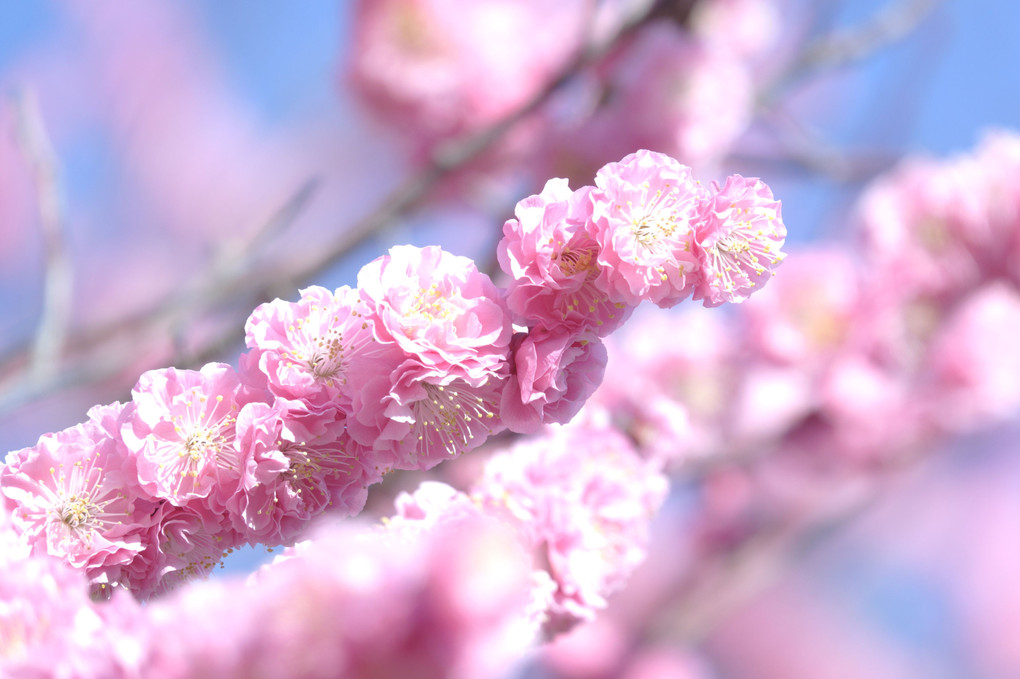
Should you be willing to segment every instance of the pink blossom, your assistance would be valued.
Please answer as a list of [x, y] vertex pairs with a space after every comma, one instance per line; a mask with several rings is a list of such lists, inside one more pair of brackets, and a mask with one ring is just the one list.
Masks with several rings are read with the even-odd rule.
[[840, 250], [813, 248], [797, 252], [784, 267], [783, 274], [741, 308], [740, 320], [747, 346], [754, 355], [768, 362], [795, 367], [819, 366], [831, 360], [837, 353], [854, 349], [868, 333], [869, 322], [866, 296], [857, 262], [850, 253]]
[[[43, 437], [35, 446], [10, 453], [0, 471], [0, 490], [5, 510], [12, 513], [13, 525], [33, 553], [57, 558], [82, 571], [95, 583], [116, 582], [121, 567], [131, 561], [145, 548], [145, 534], [151, 526], [156, 504], [143, 493], [136, 478], [135, 462], [117, 439], [112, 438], [93, 420]], [[94, 408], [91, 412], [100, 418], [104, 413], [114, 420], [122, 405], [116, 404], [101, 410]]]
[[512, 279], [507, 291], [507, 303], [519, 322], [529, 325], [540, 324], [550, 327], [562, 327], [570, 331], [591, 330], [603, 337], [620, 326], [629, 315], [632, 307], [610, 301], [604, 289], [597, 284], [601, 271], [598, 261], [598, 245], [587, 232], [586, 225], [592, 214], [591, 186], [572, 192], [563, 178], [548, 181], [541, 193], [520, 201], [515, 208], [515, 218], [505, 223], [497, 251], [501, 267]]
[[372, 451], [385, 456], [384, 441], [392, 441], [395, 467], [401, 469], [428, 469], [443, 461], [479, 446], [491, 435], [502, 429], [503, 425], [498, 416], [501, 391], [504, 381], [494, 378], [478, 389], [459, 379], [427, 378], [421, 375], [421, 367], [411, 364], [394, 373], [398, 376], [384, 402], [384, 414], [390, 421]]
[[902, 296], [923, 295], [945, 302], [955, 299], [980, 285], [986, 276], [987, 256], [1000, 256], [1002, 247], [997, 245], [989, 224], [986, 197], [981, 187], [986, 179], [974, 158], [964, 156], [951, 161], [940, 161], [924, 158], [912, 158], [873, 182], [859, 199], [857, 209], [858, 227], [864, 239], [866, 260], [875, 277], [884, 281]]
[[749, 126], [754, 104], [754, 86], [747, 64], [738, 56], [691, 39], [687, 33], [670, 22], [657, 22], [643, 29], [639, 40], [632, 41], [610, 66], [609, 78], [614, 94], [607, 108], [595, 115], [594, 126], [626, 138], [630, 148], [659, 149], [698, 169], [724, 156]]
[[137, 457], [138, 477], [144, 489], [151, 495], [181, 505], [191, 500], [208, 498], [220, 507], [236, 489], [241, 475], [239, 455], [235, 443], [235, 423], [238, 410], [246, 399], [238, 375], [230, 365], [210, 363], [198, 371], [169, 369], [148, 371], [142, 375], [132, 392], [133, 410], [127, 415], [121, 432], [128, 449]]
[[605, 287], [611, 301], [634, 306], [647, 299], [664, 308], [671, 307], [691, 294], [699, 264], [693, 252], [694, 234], [702, 190], [691, 176], [690, 168], [665, 155], [648, 151], [640, 151], [601, 168], [596, 177], [597, 190], [592, 191], [593, 215], [588, 225], [589, 233], [599, 246], [598, 262], [602, 269], [598, 284]]
[[274, 545], [292, 542], [303, 530], [309, 521], [328, 509], [338, 516], [356, 515], [364, 506], [368, 486], [380, 478], [379, 474], [370, 472], [356, 454], [355, 444], [345, 435], [328, 434], [314, 437], [289, 417], [299, 406], [279, 398], [272, 406], [262, 403], [250, 403], [241, 408], [236, 425], [237, 439], [245, 472], [240, 487], [226, 505], [235, 529], [245, 536], [248, 542]]
[[592, 418], [603, 414], [613, 426], [626, 433], [638, 446], [643, 456], [665, 462], [710, 454], [722, 447], [727, 431], [726, 427], [740, 371], [738, 338], [729, 319], [720, 319], [717, 312], [693, 306], [680, 313], [664, 314], [658, 310], [639, 311], [620, 334], [606, 340], [609, 357], [605, 378], [586, 410]]
[[[511, 333], [510, 315], [497, 287], [466, 258], [451, 255], [434, 246], [422, 249], [401, 245], [360, 270], [358, 286], [372, 313], [378, 339], [399, 349], [405, 359], [388, 375], [388, 390], [378, 378], [368, 389], [374, 400], [363, 403], [366, 410], [378, 409], [384, 416], [372, 447], [380, 451], [392, 442], [395, 467], [424, 469], [480, 444], [493, 432], [502, 427], [498, 420], [498, 392], [508, 372], [508, 356]], [[369, 423], [362, 417], [358, 427], [368, 428]]]
[[358, 385], [379, 372], [391, 370], [396, 360], [383, 357], [387, 350], [375, 340], [374, 329], [365, 304], [356, 290], [341, 286], [334, 293], [316, 285], [301, 291], [301, 299], [295, 303], [278, 300], [258, 306], [246, 322], [246, 340], [250, 351], [241, 362], [242, 377], [255, 385], [264, 386], [276, 397], [301, 401], [304, 418], [321, 418], [320, 430], [351, 415]]
[[621, 587], [644, 557], [650, 519], [665, 496], [668, 483], [655, 466], [638, 457], [630, 443], [614, 429], [571, 426], [554, 428], [547, 437], [522, 443], [492, 458], [472, 494], [525, 535], [533, 550], [546, 555], [550, 574], [557, 585], [549, 626], [551, 630], [561, 630], [580, 620], [589, 620], [607, 604], [606, 597]]
[[1020, 354], [1017, 350], [1016, 338], [1020, 336], [1020, 294], [1012, 287], [1000, 282], [983, 287], [964, 300], [946, 320], [931, 343], [931, 350], [926, 362], [924, 393], [932, 408], [932, 417], [934, 425], [954, 430], [966, 430], [1015, 415], [1020, 404]]
[[703, 0], [695, 5], [689, 23], [700, 40], [716, 50], [724, 50], [744, 58], [752, 58], [763, 54], [776, 45], [780, 37], [782, 21], [780, 1], [775, 0]]
[[516, 334], [512, 346], [512, 373], [503, 390], [500, 408], [500, 417], [510, 430], [522, 433], [535, 433], [543, 424], [565, 423], [574, 417], [600, 384], [606, 367], [607, 357], [604, 345], [596, 335], [590, 334], [577, 335], [561, 329], [553, 331], [539, 325], [528, 332]]
[[76, 679], [116, 679], [141, 676], [141, 662], [147, 642], [140, 610], [129, 597], [114, 597], [112, 601], [97, 604], [89, 599], [87, 583], [82, 574], [62, 562], [43, 554], [31, 556], [16, 549], [7, 549], [18, 540], [4, 520], [0, 519], [0, 611], [0, 676], [16, 679], [48, 679], [52, 677], [72, 677]]
[[355, 9], [353, 58], [349, 75], [357, 92], [372, 109], [403, 131], [415, 135], [417, 143], [428, 149], [438, 139], [476, 130], [503, 117], [527, 101], [575, 50], [583, 34], [587, 5], [577, 0], [569, 0], [552, 5], [536, 0], [491, 0], [481, 3], [465, 3], [454, 0], [373, 0], [358, 2]]
[[308, 544], [283, 561], [260, 571], [255, 588], [224, 581], [203, 583], [148, 607], [158, 644], [152, 644], [148, 664], [155, 677], [184, 679], [260, 677], [329, 678], [417, 677], [441, 679], [477, 679], [499, 675], [525, 651], [535, 632], [524, 613], [532, 590], [528, 557], [514, 537], [489, 521], [457, 523], [456, 530], [442, 530], [427, 536], [362, 535], [337, 530]]
[[780, 214], [781, 203], [775, 200], [769, 187], [756, 178], [749, 179], [732, 174], [721, 189], [717, 185], [702, 209], [703, 219], [698, 223], [695, 241], [695, 251], [702, 271], [694, 295], [694, 299], [703, 299], [705, 306], [717, 306], [725, 302], [740, 302], [764, 285], [773, 274], [773, 270], [786, 256], [780, 251], [786, 239], [786, 229]]
[[367, 302], [379, 341], [394, 343], [428, 375], [436, 377], [457, 377], [476, 387], [482, 386], [494, 375], [505, 375], [508, 346], [511, 334], [510, 315], [499, 291], [485, 274], [480, 273], [470, 259], [449, 254], [436, 247], [395, 246], [385, 255], [364, 266], [357, 277], [363, 300]]

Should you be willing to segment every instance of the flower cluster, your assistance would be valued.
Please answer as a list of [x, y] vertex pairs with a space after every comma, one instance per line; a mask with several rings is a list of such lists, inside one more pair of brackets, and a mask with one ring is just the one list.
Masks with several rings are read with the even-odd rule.
[[[785, 236], [778, 205], [762, 182], [732, 176], [723, 187], [705, 188], [693, 180], [689, 169], [663, 154], [642, 151], [602, 168], [593, 185], [572, 192], [563, 180], [551, 180], [542, 194], [522, 200], [505, 229], [498, 256], [511, 281], [500, 289], [468, 259], [432, 247], [397, 246], [359, 271], [357, 288], [306, 288], [297, 302], [276, 300], [257, 307], [246, 323], [247, 351], [236, 364], [210, 363], [196, 371], [172, 368], [148, 371], [139, 378], [128, 403], [92, 408], [87, 422], [41, 438], [35, 446], [10, 453], [0, 473], [0, 499], [31, 554], [55, 557], [86, 574], [97, 597], [122, 587], [145, 599], [207, 572], [236, 546], [292, 544], [310, 520], [327, 511], [341, 517], [360, 513], [369, 487], [393, 469], [424, 470], [475, 448], [504, 428], [523, 433], [570, 420], [600, 383], [607, 359], [602, 341], [645, 299], [665, 308], [692, 296], [709, 305], [741, 300], [766, 282]], [[609, 536], [629, 529], [604, 525], [595, 536], [578, 534], [562, 557], [549, 552], [562, 610], [580, 618], [635, 560]], [[623, 450], [626, 441], [562, 442], [579, 461], [562, 464], [588, 470], [577, 450], [596, 460], [604, 449]], [[567, 564], [577, 559], [607, 562], [596, 584], [569, 581]], [[580, 477], [578, 504], [594, 492], [611, 504], [615, 489]], [[553, 540], [556, 528], [546, 525], [537, 541]], [[655, 501], [640, 502], [642, 517]], [[507, 476], [498, 483], [521, 486]]]

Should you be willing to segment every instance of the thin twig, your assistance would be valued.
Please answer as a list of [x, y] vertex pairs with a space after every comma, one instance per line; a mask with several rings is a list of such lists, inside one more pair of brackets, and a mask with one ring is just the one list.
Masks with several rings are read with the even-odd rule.
[[765, 107], [769, 106], [793, 84], [816, 72], [830, 70], [858, 61], [899, 40], [913, 31], [942, 0], [902, 0], [886, 6], [861, 25], [819, 37], [798, 53], [797, 57], [772, 84], [764, 89], [760, 97], [760, 104]]
[[72, 269], [67, 247], [63, 211], [60, 195], [59, 171], [56, 156], [46, 130], [36, 96], [31, 90], [23, 89], [12, 97], [15, 114], [15, 135], [22, 153], [29, 164], [36, 189], [40, 227], [43, 238], [45, 262], [44, 294], [42, 311], [32, 344], [29, 372], [33, 381], [45, 381], [51, 379], [57, 372], [69, 325], [72, 293]]

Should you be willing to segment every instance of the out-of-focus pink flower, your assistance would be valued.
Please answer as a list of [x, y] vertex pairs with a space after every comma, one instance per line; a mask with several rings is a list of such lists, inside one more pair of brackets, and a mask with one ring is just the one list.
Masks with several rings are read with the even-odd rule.
[[657, 23], [645, 29], [611, 67], [609, 78], [613, 95], [607, 108], [594, 119], [630, 140], [631, 147], [659, 149], [693, 167], [701, 167], [724, 156], [750, 124], [753, 105], [753, 85], [748, 67], [739, 57], [725, 50], [716, 50], [695, 41], [673, 24]]
[[83, 575], [58, 560], [44, 554], [31, 556], [19, 549], [19, 540], [5, 519], [0, 519], [0, 676], [16, 679], [46, 679], [52, 677], [71, 677], [83, 679], [117, 679], [141, 676], [142, 660], [147, 640], [140, 610], [130, 597], [114, 596], [113, 600], [97, 604], [89, 600], [87, 583]]
[[595, 334], [576, 335], [564, 330], [549, 331], [540, 326], [531, 329], [527, 334], [517, 334], [512, 344], [512, 373], [503, 390], [499, 416], [510, 430], [521, 433], [535, 433], [544, 424], [565, 423], [574, 417], [601, 383], [607, 361], [606, 348]]
[[531, 592], [530, 560], [512, 534], [488, 521], [462, 521], [452, 530], [440, 530], [427, 535], [381, 533], [356, 535], [351, 531], [338, 531], [313, 541], [281, 562], [261, 571], [254, 587], [224, 581], [203, 583], [148, 607], [156, 637], [164, 640], [150, 647], [149, 667], [155, 676], [168, 679], [218, 679], [286, 676], [301, 679], [404, 677], [475, 679], [499, 675], [525, 652], [536, 631], [524, 614]]
[[694, 295], [694, 299], [703, 299], [706, 306], [717, 306], [725, 302], [740, 302], [759, 289], [772, 277], [774, 268], [786, 257], [781, 251], [786, 237], [786, 229], [780, 214], [781, 202], [774, 200], [771, 189], [759, 179], [730, 175], [721, 189], [716, 186], [702, 208], [703, 212], [696, 229], [695, 250], [701, 269]]
[[633, 569], [644, 559], [649, 521], [664, 498], [668, 484], [656, 465], [638, 458], [630, 442], [614, 430], [574, 426], [554, 428], [547, 437], [522, 443], [490, 460], [473, 494], [517, 528], [537, 552], [544, 554], [557, 589], [550, 613], [550, 631], [563, 631], [578, 621], [592, 619], [596, 611], [606, 606], [606, 597], [624, 585]]
[[512, 279], [508, 287], [507, 302], [517, 321], [529, 325], [539, 324], [549, 327], [562, 327], [572, 331], [591, 330], [602, 336], [608, 335], [628, 318], [633, 307], [608, 300], [605, 289], [598, 284], [601, 271], [598, 261], [599, 246], [586, 230], [586, 225], [592, 214], [591, 186], [571, 192], [565, 179], [550, 179], [540, 194], [531, 196], [519, 202], [515, 209], [516, 218], [507, 221], [503, 228], [503, 237], [498, 246], [498, 256], [501, 267]]
[[972, 157], [961, 157], [950, 161], [915, 158], [909, 159], [891, 172], [872, 183], [858, 202], [858, 227], [863, 236], [869, 274], [883, 281], [902, 296], [925, 295], [945, 303], [958, 298], [980, 284], [988, 274], [989, 256], [1001, 256], [1002, 243], [996, 244], [990, 227], [986, 198], [981, 188], [985, 177]]
[[689, 23], [700, 41], [715, 50], [726, 51], [747, 59], [762, 55], [775, 45], [780, 35], [781, 17], [777, 0], [703, 0], [695, 4]]
[[588, 227], [590, 235], [599, 245], [598, 263], [603, 267], [598, 281], [608, 292], [610, 300], [634, 307], [646, 299], [664, 308], [672, 307], [691, 294], [699, 266], [694, 250], [694, 231], [703, 190], [691, 175], [690, 168], [663, 154], [642, 150], [603, 167], [596, 176], [596, 189], [592, 191], [593, 213]]
[[953, 430], [972, 429], [1016, 414], [1020, 406], [1020, 354], [1017, 343], [1020, 332], [1020, 295], [1013, 287], [1001, 282], [983, 287], [964, 300], [947, 319], [933, 339], [925, 377], [931, 381], [923, 385], [933, 424]]
[[[10, 453], [0, 471], [0, 493], [3, 497], [3, 510], [11, 513], [13, 526], [33, 553], [58, 559], [83, 572], [96, 584], [119, 581], [121, 567], [134, 559], [145, 548], [145, 536], [152, 525], [156, 503], [145, 495], [138, 484], [135, 463], [117, 439], [112, 438], [99, 422], [88, 421], [65, 430], [43, 436], [35, 446]], [[114, 421], [122, 406], [116, 404], [104, 410], [92, 409], [97, 416], [108, 414]]]
[[850, 255], [842, 250], [815, 249], [798, 252], [783, 267], [782, 275], [741, 307], [741, 322], [747, 345], [753, 354], [771, 363], [800, 368], [825, 364], [836, 354], [854, 345], [869, 323], [859, 271]]
[[354, 19], [355, 32], [350, 76], [356, 89], [375, 112], [392, 121], [402, 131], [416, 136], [415, 142], [426, 147], [446, 137], [479, 129], [510, 113], [533, 96], [580, 45], [587, 7], [583, 1], [571, 0], [551, 5], [537, 0], [486, 0], [482, 2], [462, 2], [458, 0], [367, 0], [356, 4]]
[[637, 443], [643, 456], [664, 462], [682, 460], [689, 455], [700, 456], [718, 451], [726, 434], [725, 423], [732, 407], [740, 365], [737, 350], [737, 334], [733, 332], [728, 319], [720, 319], [715, 311], [694, 307], [679, 313], [639, 312], [621, 332], [622, 337], [608, 338], [607, 347], [610, 355], [604, 380], [590, 403], [608, 415], [609, 421]]

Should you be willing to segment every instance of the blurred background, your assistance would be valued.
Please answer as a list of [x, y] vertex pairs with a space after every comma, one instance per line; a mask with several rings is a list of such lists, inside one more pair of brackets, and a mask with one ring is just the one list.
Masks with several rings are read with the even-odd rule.
[[[244, 347], [243, 323], [254, 306], [309, 285], [353, 285], [358, 269], [396, 243], [435, 244], [472, 258], [499, 280], [493, 251], [516, 202], [561, 175], [575, 188], [592, 182], [596, 169], [641, 147], [670, 152], [706, 182], [737, 172], [764, 178], [782, 202], [790, 252], [770, 295], [712, 321], [727, 350], [698, 348], [697, 325], [678, 313], [678, 327], [695, 328], [691, 346], [663, 348], [637, 330], [620, 335], [610, 359], [629, 370], [606, 376], [618, 384], [666, 356], [676, 372], [669, 391], [685, 424], [676, 444], [675, 490], [659, 522], [652, 557], [605, 619], [560, 640], [520, 671], [528, 676], [781, 678], [1020, 677], [1020, 646], [1011, 627], [1020, 615], [1020, 451], [1018, 447], [1020, 360], [1012, 251], [1020, 234], [1020, 142], [990, 131], [1020, 129], [1020, 4], [1003, 1], [615, 0], [310, 0], [303, 3], [68, 0], [5, 4], [0, 17], [0, 449], [15, 450], [82, 420], [91, 405], [125, 399], [146, 369], [235, 360]], [[967, 255], [966, 274], [951, 257], [939, 259], [912, 227], [932, 223]], [[740, 403], [739, 413], [698, 410], [707, 383]], [[911, 248], [923, 250], [939, 284], [923, 277]], [[816, 340], [826, 332], [825, 347], [790, 349], [800, 335]], [[637, 397], [613, 392], [599, 398], [609, 405]], [[845, 272], [846, 289], [824, 289]], [[917, 331], [919, 308], [930, 325]]]

